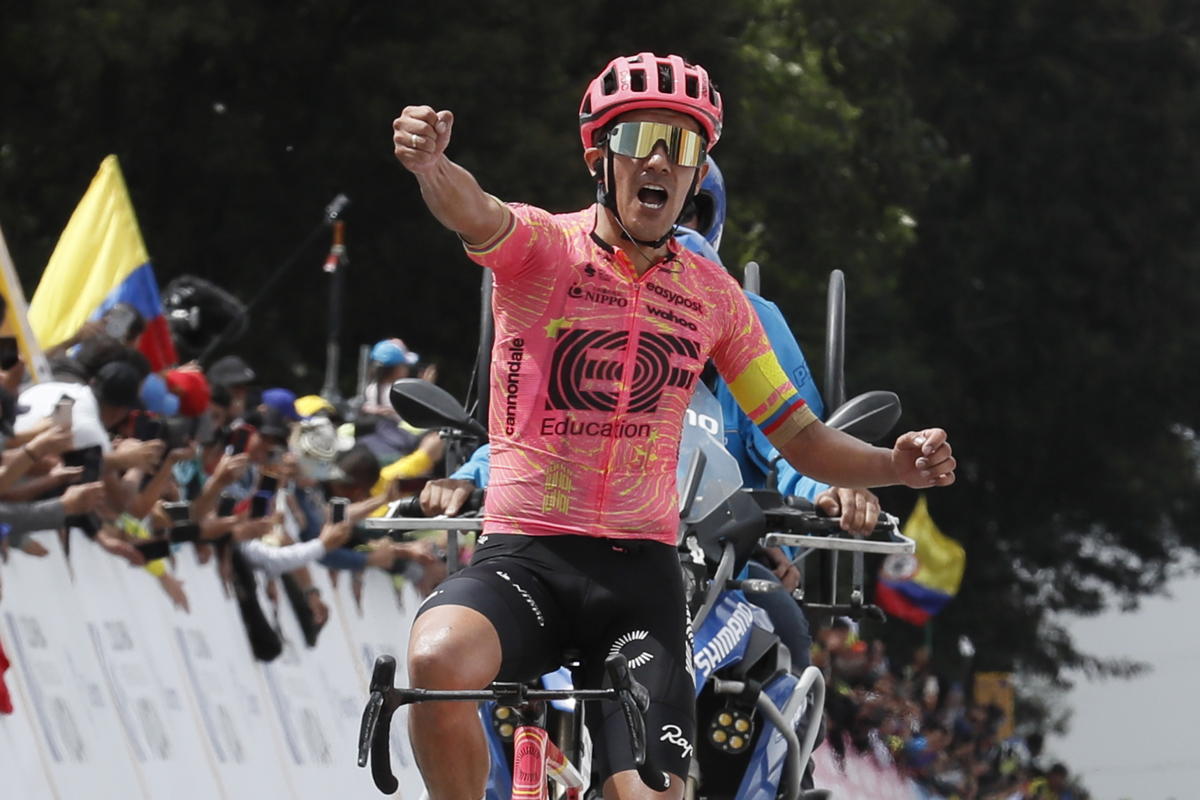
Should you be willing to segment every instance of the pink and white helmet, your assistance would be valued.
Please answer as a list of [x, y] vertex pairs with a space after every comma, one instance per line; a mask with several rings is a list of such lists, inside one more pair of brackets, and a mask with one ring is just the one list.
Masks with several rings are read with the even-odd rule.
[[687, 63], [683, 58], [673, 55], [661, 57], [648, 52], [633, 56], [615, 58], [589, 85], [580, 107], [580, 131], [584, 149], [595, 146], [596, 135], [606, 129], [614, 117], [629, 111], [644, 109], [665, 109], [689, 115], [698, 121], [705, 136], [709, 151], [716, 144], [722, 130], [723, 110], [722, 100], [703, 67]]

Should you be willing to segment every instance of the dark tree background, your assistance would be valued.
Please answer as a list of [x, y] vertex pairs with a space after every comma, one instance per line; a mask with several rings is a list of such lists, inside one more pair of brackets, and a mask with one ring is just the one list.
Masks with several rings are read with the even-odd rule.
[[[286, 8], [253, 0], [162, 4], [140, 1], [11, 0], [0, 6], [0, 220], [29, 295], [79, 197], [105, 154], [119, 155], [161, 285], [183, 272], [203, 275], [249, 299], [317, 221], [336, 192], [348, 194], [349, 297], [343, 363], [351, 366], [357, 346], [396, 334], [440, 367], [451, 390], [463, 391], [476, 346], [479, 274], [423, 207], [415, 182], [391, 157], [390, 122], [406, 104], [426, 103], [457, 114], [450, 154], [501, 197], [568, 211], [590, 202], [592, 189], [581, 160], [574, 118], [585, 83], [615, 54], [647, 49], [680, 53], [711, 70], [728, 100], [727, 132], [716, 153], [731, 187], [731, 218], [723, 250], [727, 263], [762, 262], [765, 294], [779, 302], [821, 375], [825, 284], [833, 267], [848, 273], [849, 393], [889, 387], [904, 398], [906, 428], [938, 423], [950, 431], [962, 465], [956, 486], [930, 495], [932, 516], [969, 552], [964, 589], [935, 625], [939, 659], [947, 670], [959, 666], [950, 641], [966, 632], [978, 645], [977, 669], [1026, 669], [1058, 678], [1064, 666], [1121, 672], [1128, 664], [1097, 662], [1075, 651], [1053, 612], [1097, 612], [1111, 591], [1125, 604], [1153, 591], [1200, 547], [1195, 434], [1200, 413], [1200, 290], [1197, 188], [1200, 184], [1200, 46], [1196, 3], [1140, 0], [664, 0], [652, 7], [624, 0], [399, 3], [303, 0]], [[310, 249], [232, 347], [273, 382], [313, 391], [321, 382], [327, 295], [323, 241]], [[924, 634], [895, 622], [884, 632], [900, 648], [918, 643]], [[913, 493], [890, 489], [884, 503], [906, 515]]]

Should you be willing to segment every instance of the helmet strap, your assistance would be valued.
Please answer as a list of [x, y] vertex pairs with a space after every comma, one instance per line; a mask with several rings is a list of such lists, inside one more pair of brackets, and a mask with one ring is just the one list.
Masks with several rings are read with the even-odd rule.
[[614, 155], [611, 148], [605, 147], [606, 154], [601, 163], [601, 169], [593, 174], [597, 180], [597, 202], [610, 210], [622, 232], [622, 238], [639, 245], [658, 249], [667, 243], [675, 234], [676, 229], [684, 218], [697, 192], [700, 175], [700, 167], [696, 169], [687, 197], [678, 217], [663, 237], [652, 241], [635, 238], [627, 230], [620, 215], [615, 195], [615, 173], [613, 169]]

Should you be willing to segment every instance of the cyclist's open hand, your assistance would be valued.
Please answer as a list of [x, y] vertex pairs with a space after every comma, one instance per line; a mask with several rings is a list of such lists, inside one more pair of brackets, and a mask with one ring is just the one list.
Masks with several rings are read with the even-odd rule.
[[420, 497], [420, 503], [423, 514], [428, 517], [444, 514], [448, 516], [455, 516], [461, 509], [464, 504], [471, 496], [476, 487], [470, 480], [438, 479], [429, 481], [423, 488]]
[[898, 438], [892, 451], [892, 461], [902, 482], [911, 488], [923, 488], [951, 485], [955, 479], [954, 471], [956, 462], [952, 455], [946, 432], [938, 427], [919, 431], [909, 431]]
[[449, 111], [436, 111], [428, 106], [408, 106], [403, 110], [402, 115], [393, 122], [393, 138], [395, 155], [405, 168], [415, 173], [428, 172], [435, 166], [450, 141], [454, 115]]

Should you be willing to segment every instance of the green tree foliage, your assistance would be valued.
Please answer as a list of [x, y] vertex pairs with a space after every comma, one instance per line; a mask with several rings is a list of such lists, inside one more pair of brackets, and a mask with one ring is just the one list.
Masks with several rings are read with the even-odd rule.
[[[982, 669], [1025, 667], [1054, 676], [1064, 664], [1122, 670], [1087, 660], [1051, 622], [1048, 611], [1099, 609], [1106, 586], [1130, 600], [1160, 587], [1169, 564], [1199, 545], [1196, 506], [1197, 270], [1197, 42], [1183, 3], [1059, 0], [666, 0], [651, 7], [628, 0], [396, 3], [336, 0], [279, 5], [221, 0], [173, 4], [13, 0], [0, 5], [0, 220], [30, 293], [70, 213], [104, 155], [119, 154], [161, 283], [185, 272], [205, 276], [249, 299], [319, 219], [322, 207], [340, 190], [353, 200], [347, 216], [350, 265], [345, 348], [397, 334], [441, 365], [451, 389], [462, 390], [475, 350], [479, 274], [423, 207], [416, 184], [391, 157], [390, 122], [407, 103], [449, 108], [457, 115], [451, 153], [498, 196], [566, 211], [589, 203], [594, 189], [583, 168], [574, 120], [584, 85], [612, 55], [648, 49], [682, 54], [709, 67], [728, 100], [726, 133], [717, 151], [732, 197], [725, 261], [763, 263], [765, 293], [782, 305], [818, 371], [823, 341], [825, 279], [832, 268], [846, 270], [849, 290], [849, 391], [894, 388], [905, 402], [904, 427], [940, 424], [949, 429], [963, 465], [955, 488], [930, 495], [931, 514], [969, 552], [967, 576], [959, 598], [937, 621], [939, 643], [964, 632], [976, 639]], [[320, 383], [327, 290], [322, 243], [311, 248], [236, 345], [272, 381], [311, 391]], [[885, 503], [906, 512], [912, 493], [891, 490]]]
[[[1197, 546], [1196, 395], [1197, 232], [1195, 222], [1198, 45], [1182, 6], [1167, 3], [995, 2], [894, 3], [814, 3], [822, 47], [839, 65], [834, 81], [854, 102], [871, 103], [882, 92], [893, 106], [905, 103], [944, 138], [946, 151], [965, 162], [930, 185], [912, 212], [919, 223], [918, 243], [897, 263], [895, 299], [904, 313], [883, 317], [919, 367], [906, 371], [899, 384], [914, 423], [947, 420], [964, 462], [957, 488], [930, 498], [935, 519], [966, 545], [969, 557], [963, 592], [937, 625], [972, 634], [980, 646], [979, 667], [1007, 669], [1020, 665], [1055, 676], [1062, 665], [1127, 673], [1129, 663], [1100, 664], [1077, 652], [1046, 612], [1099, 610], [1107, 588], [1129, 601], [1161, 587], [1170, 563]], [[888, 56], [902, 34], [902, 56], [887, 65]]]

